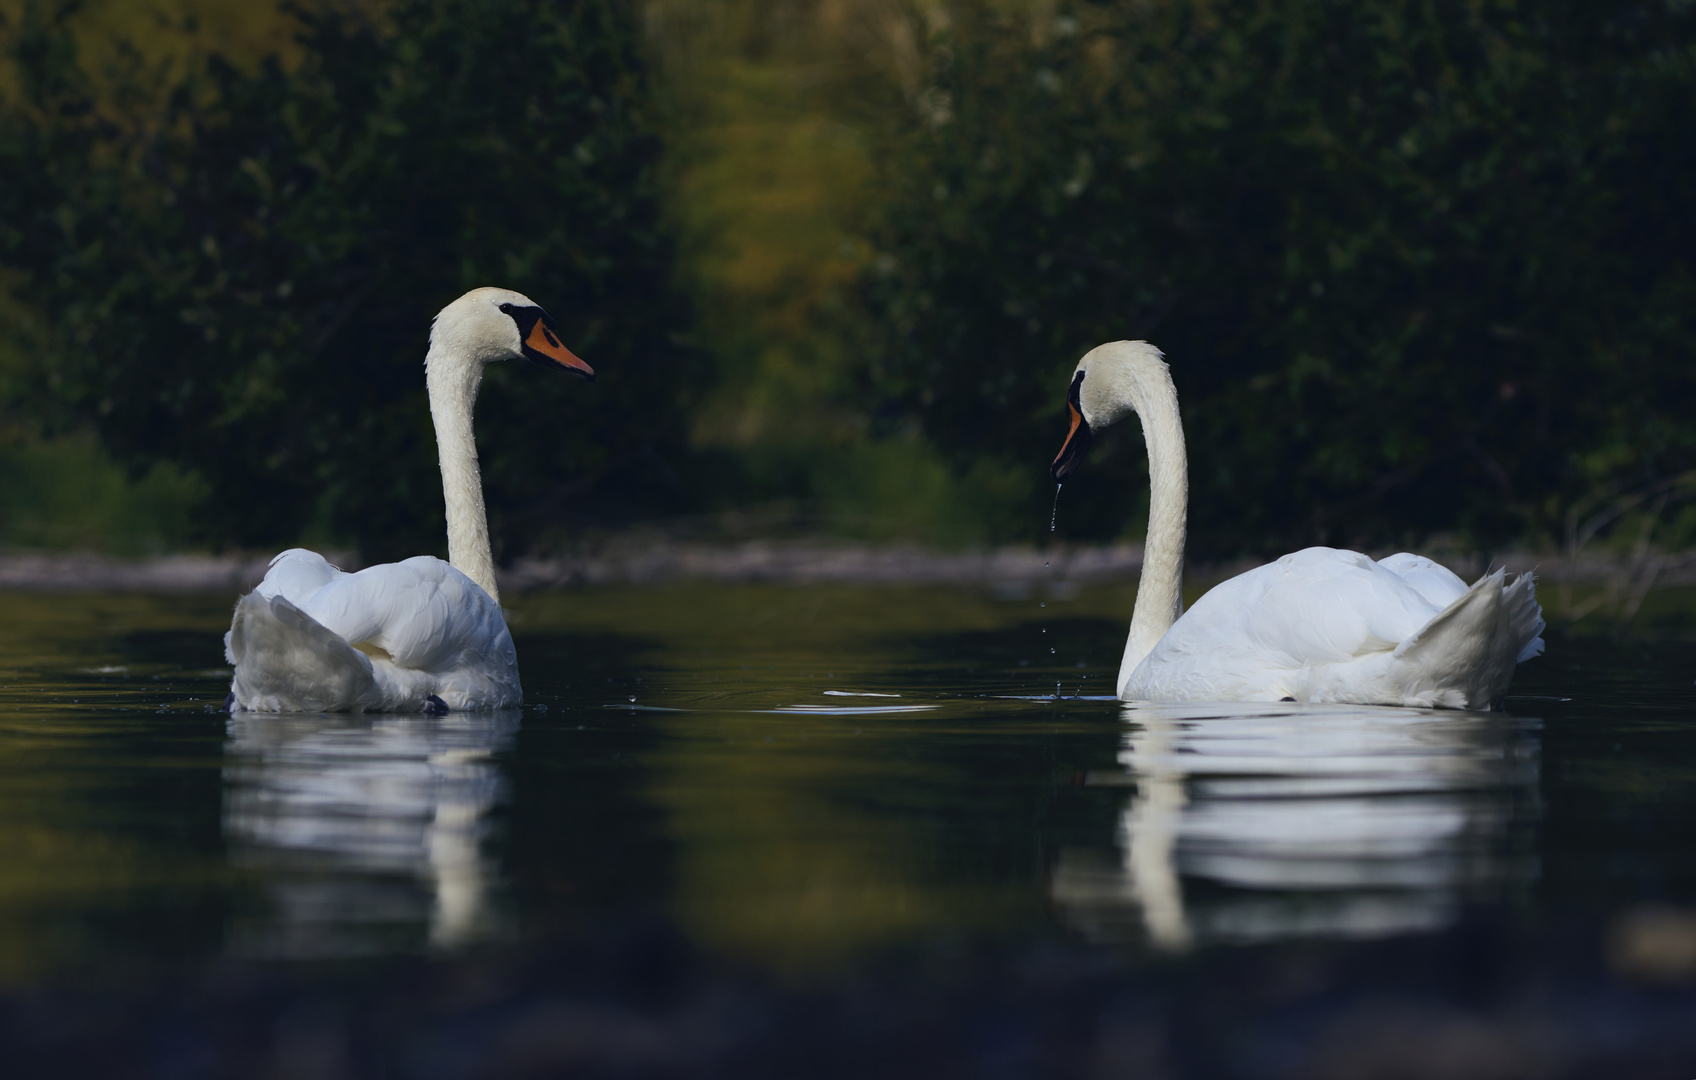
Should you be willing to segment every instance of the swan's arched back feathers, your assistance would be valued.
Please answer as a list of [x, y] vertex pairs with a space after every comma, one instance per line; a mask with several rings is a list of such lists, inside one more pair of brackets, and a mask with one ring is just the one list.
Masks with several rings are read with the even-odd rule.
[[[284, 692], [297, 679], [327, 678], [332, 689], [311, 693], [312, 705], [299, 687], [291, 691], [307, 710], [417, 710], [432, 694], [455, 709], [507, 706], [522, 701], [515, 649], [497, 603], [463, 573], [440, 559], [424, 556], [344, 574], [315, 553], [295, 548], [276, 557], [262, 585], [242, 601], [226, 648], [238, 671], [233, 691], [239, 708], [293, 711]], [[369, 693], [336, 671], [349, 664], [362, 668], [375, 683]], [[243, 631], [243, 618], [258, 619], [258, 604], [282, 613]], [[258, 651], [244, 643], [250, 638], [268, 643]]]
[[1378, 565], [1394, 573], [1440, 611], [1466, 592], [1468, 587], [1464, 580], [1447, 568], [1427, 557], [1402, 551], [1378, 561]]
[[285, 596], [297, 605], [342, 572], [317, 553], [309, 550], [296, 548], [283, 551], [271, 560], [266, 576], [256, 589], [259, 594], [268, 598], [279, 595]]
[[1121, 677], [1120, 696], [1146, 700], [1281, 700], [1382, 703], [1486, 709], [1506, 691], [1516, 662], [1542, 652], [1542, 621], [1529, 574], [1504, 587], [1503, 572], [1488, 575], [1469, 588], [1443, 567], [1419, 556], [1400, 554], [1377, 563], [1357, 552], [1311, 547], [1234, 577], [1209, 591], [1171, 627], [1148, 657]]
[[443, 669], [459, 665], [467, 648], [482, 655], [497, 638], [510, 650], [511, 646], [499, 608], [482, 589], [446, 561], [422, 555], [397, 563], [375, 566], [354, 574], [340, 574], [314, 592], [302, 607], [316, 619], [351, 643], [370, 643], [383, 649], [401, 666], [424, 669]]
[[1437, 608], [1395, 574], [1359, 553], [1312, 547], [1283, 557], [1256, 574], [1265, 585], [1264, 600], [1248, 610], [1251, 635], [1268, 644], [1276, 643], [1296, 664], [1343, 661], [1367, 653], [1389, 650], [1428, 621]]

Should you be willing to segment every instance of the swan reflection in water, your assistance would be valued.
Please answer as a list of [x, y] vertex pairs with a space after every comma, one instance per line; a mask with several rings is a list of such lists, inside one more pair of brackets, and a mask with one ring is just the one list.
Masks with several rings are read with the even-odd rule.
[[254, 877], [265, 899], [261, 910], [238, 915], [231, 926], [231, 950], [246, 956], [335, 957], [457, 945], [495, 930], [489, 895], [496, 869], [483, 853], [491, 808], [505, 796], [505, 782], [493, 756], [510, 748], [520, 723], [519, 709], [432, 717], [235, 714], [227, 726], [223, 830], [235, 865]]
[[1369, 936], [1433, 929], [1449, 923], [1464, 902], [1500, 899], [1525, 889], [1538, 873], [1532, 835], [1538, 818], [1536, 722], [1505, 715], [1358, 706], [1211, 703], [1127, 704], [1119, 770], [1089, 774], [1087, 782], [1135, 789], [1119, 817], [1117, 858], [1090, 851], [1064, 850], [1051, 876], [1050, 891], [1063, 916], [1082, 933], [1098, 939], [1147, 940], [1158, 947], [1178, 950], [1196, 942], [1258, 941], [1307, 936]]

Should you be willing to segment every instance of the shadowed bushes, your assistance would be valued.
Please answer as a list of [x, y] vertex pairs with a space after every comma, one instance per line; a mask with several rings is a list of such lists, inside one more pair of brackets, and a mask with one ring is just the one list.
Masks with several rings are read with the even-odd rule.
[[601, 377], [591, 388], [495, 366], [478, 421], [494, 534], [517, 547], [547, 535], [589, 498], [610, 514], [670, 501], [671, 467], [696, 372], [678, 338], [686, 314], [670, 286], [671, 246], [656, 222], [658, 153], [630, 11], [617, 2], [406, 0], [385, 6], [380, 26], [352, 15], [297, 13], [302, 60], [288, 69], [273, 58], [248, 71], [218, 59], [170, 85], [138, 58], [98, 95], [78, 63], [64, 9], [33, 5], [9, 35], [22, 87], [0, 130], [0, 258], [21, 276], [13, 292], [35, 316], [23, 404], [66, 425], [91, 421], [113, 455], [139, 469], [161, 461], [195, 469], [208, 485], [200, 529], [213, 542], [272, 545], [309, 532], [359, 544], [370, 557], [440, 546], [443, 510], [421, 371], [430, 316], [465, 289], [490, 283], [518, 289], [542, 304]]
[[[1104, 340], [1147, 337], [1168, 352], [1190, 432], [1196, 542], [1202, 551], [1270, 550], [1315, 541], [1372, 543], [1454, 529], [1481, 543], [1557, 533], [1564, 507], [1594, 490], [1648, 484], [1696, 464], [1696, 270], [1696, 9], [1687, 4], [1296, 2], [1147, 3], [1119, 0], [1026, 19], [984, 2], [950, 4], [951, 23], [928, 42], [929, 77], [905, 128], [880, 158], [892, 197], [865, 292], [877, 332], [866, 385], [961, 459], [1048, 460], [1062, 438], [1065, 379], [1080, 353]], [[1109, 536], [1136, 516], [1130, 499], [1104, 491], [1137, 482], [1143, 454], [1134, 430], [1116, 440], [1111, 465], [1079, 476], [1102, 494], [1061, 508], [1076, 529]]]
[[[119, 47], [95, 84], [73, 47], [67, 7], [32, 3], [4, 34], [18, 77], [0, 113], [0, 308], [14, 414], [51, 434], [93, 425], [106, 451], [140, 475], [159, 463], [198, 473], [208, 494], [192, 534], [214, 543], [355, 542], [371, 557], [438, 546], [442, 511], [420, 369], [429, 315], [469, 286], [502, 283], [544, 303], [601, 378], [590, 387], [496, 366], [478, 423], [495, 536], [511, 549], [553, 546], [572, 525], [762, 502], [800, 507], [805, 527], [956, 543], [1042, 536], [1068, 369], [1094, 343], [1145, 336], [1167, 350], [1185, 407], [1195, 492], [1193, 548], [1204, 555], [1280, 550], [1309, 541], [1386, 544], [1452, 531], [1466, 544], [1555, 541], [1570, 514], [1607, 502], [1643, 509], [1613, 531], [1682, 543], [1680, 476], [1696, 468], [1696, 268], [1696, 9], [1687, 4], [1241, 0], [1017, 4], [972, 0], [915, 8], [873, 1], [648, 6], [648, 45], [669, 73], [656, 111], [627, 2], [397, 0], [379, 18], [304, 12], [287, 62], [203, 65], [187, 75]], [[1108, 438], [1059, 503], [1067, 537], [1114, 537], [1139, 520], [1142, 449], [1132, 429]]]

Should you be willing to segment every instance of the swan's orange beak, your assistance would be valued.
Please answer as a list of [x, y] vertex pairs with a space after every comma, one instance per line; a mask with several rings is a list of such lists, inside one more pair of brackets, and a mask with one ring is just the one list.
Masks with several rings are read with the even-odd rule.
[[555, 364], [574, 374], [590, 380], [594, 378], [594, 370], [564, 346], [542, 319], [538, 318], [523, 343], [526, 357], [544, 363]]
[[1057, 483], [1077, 467], [1089, 450], [1092, 439], [1091, 431], [1077, 404], [1069, 401], [1068, 406], [1071, 422], [1067, 437], [1051, 466], [1051, 476]]

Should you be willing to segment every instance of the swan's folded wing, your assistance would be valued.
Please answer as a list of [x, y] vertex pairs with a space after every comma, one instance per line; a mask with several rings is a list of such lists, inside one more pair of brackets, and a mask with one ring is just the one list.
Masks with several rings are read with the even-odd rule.
[[397, 664], [411, 668], [440, 671], [458, 665], [468, 652], [485, 656], [492, 650], [510, 651], [510, 639], [497, 604], [482, 589], [449, 563], [422, 555], [399, 563], [384, 564], [336, 578], [313, 594], [303, 608], [318, 621], [355, 645], [372, 645], [385, 651]]
[[255, 591], [268, 600], [280, 595], [298, 607], [304, 605], [317, 591], [338, 577], [344, 576], [342, 571], [330, 564], [316, 552], [298, 548], [283, 551], [271, 560], [266, 576]]
[[1241, 577], [1261, 576], [1260, 587], [1244, 608], [1248, 635], [1267, 654], [1281, 654], [1293, 667], [1344, 662], [1371, 653], [1389, 651], [1415, 633], [1441, 610], [1394, 572], [1357, 553], [1326, 548], [1309, 548], [1287, 556]]
[[1440, 611], [1467, 592], [1468, 585], [1452, 571], [1427, 557], [1402, 551], [1378, 561], [1378, 565], [1394, 573]]

